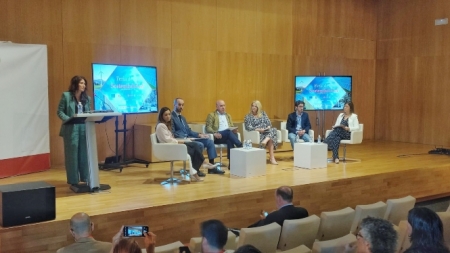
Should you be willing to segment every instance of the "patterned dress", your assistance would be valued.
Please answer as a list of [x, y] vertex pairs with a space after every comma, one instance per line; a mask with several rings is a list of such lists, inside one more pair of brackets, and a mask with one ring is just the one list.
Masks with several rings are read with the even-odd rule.
[[[252, 131], [256, 129], [261, 128], [263, 129], [268, 127], [272, 125], [268, 117], [264, 111], [263, 110], [261, 117], [254, 116], [252, 113], [247, 114], [245, 117], [244, 121], [245, 125], [245, 129], [248, 131]], [[277, 147], [277, 129], [275, 128], [271, 128], [267, 131], [262, 133], [260, 133], [260, 142], [261, 142], [267, 137], [268, 137], [272, 140], [275, 150]]]
[[[334, 128], [328, 136], [324, 141], [324, 142], [328, 144], [328, 148], [332, 150], [333, 156], [333, 160], [339, 158], [338, 152], [339, 150], [340, 141], [343, 139], [345, 140], [349, 140], [350, 138], [351, 133], [343, 128], [341, 127], [336, 127], [338, 128]], [[340, 123], [340, 125], [342, 125], [346, 127], [348, 127], [348, 118], [346, 119], [343, 117]]]

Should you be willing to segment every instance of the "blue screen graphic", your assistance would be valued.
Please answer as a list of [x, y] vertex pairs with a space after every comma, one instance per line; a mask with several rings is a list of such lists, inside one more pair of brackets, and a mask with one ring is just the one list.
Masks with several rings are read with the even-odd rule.
[[295, 101], [301, 100], [305, 102], [305, 110], [342, 110], [346, 102], [351, 101], [352, 83], [352, 76], [295, 76]]
[[146, 66], [132, 66], [92, 63], [93, 78], [94, 101], [94, 110], [111, 110], [118, 112], [129, 114], [142, 113], [153, 113], [158, 111], [157, 80], [157, 71], [156, 67]]

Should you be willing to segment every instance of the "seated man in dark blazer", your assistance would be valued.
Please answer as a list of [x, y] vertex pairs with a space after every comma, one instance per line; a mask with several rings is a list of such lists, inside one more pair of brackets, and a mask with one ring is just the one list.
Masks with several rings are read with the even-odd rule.
[[[172, 112], [172, 132], [175, 138], [200, 138], [193, 141], [199, 145], [201, 150], [206, 148], [209, 160], [209, 163], [214, 164], [214, 160], [217, 156], [217, 154], [214, 143], [209, 137], [209, 135], [195, 132], [190, 128], [187, 122], [185, 117], [181, 115], [184, 107], [184, 100], [181, 98], [176, 98], [174, 101], [174, 108]], [[198, 170], [198, 176], [205, 176], [205, 174]], [[217, 172], [217, 168], [212, 169], [208, 171]], [[221, 170], [219, 173], [223, 173]]]
[[307, 113], [303, 111], [305, 103], [302, 101], [295, 101], [295, 112], [289, 114], [287, 119], [286, 128], [288, 131], [288, 136], [293, 150], [294, 148], [294, 144], [297, 138], [303, 139], [306, 143], [310, 141], [310, 137], [308, 133], [311, 128], [309, 117]]
[[281, 186], [276, 190], [275, 197], [276, 203], [278, 210], [274, 211], [270, 213], [265, 217], [261, 214], [261, 220], [249, 226], [250, 227], [257, 227], [267, 225], [275, 222], [282, 226], [285, 219], [286, 220], [299, 219], [308, 217], [308, 212], [305, 208], [299, 207], [295, 207], [292, 203], [293, 195], [293, 191], [291, 187], [285, 186]]

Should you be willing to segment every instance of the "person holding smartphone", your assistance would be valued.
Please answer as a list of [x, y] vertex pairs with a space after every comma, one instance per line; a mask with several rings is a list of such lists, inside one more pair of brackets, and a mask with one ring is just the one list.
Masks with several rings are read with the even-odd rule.
[[[146, 252], [151, 253], [155, 253], [156, 235], [149, 231], [147, 226], [141, 226], [142, 228], [147, 227], [147, 232], [144, 228], [139, 235], [133, 232], [132, 233], [128, 232], [131, 229], [125, 229], [125, 226], [122, 226], [118, 233], [113, 237], [112, 242], [113, 246], [111, 249], [110, 253], [142, 253], [141, 248], [134, 238], [135, 237], [144, 237], [144, 243]], [[127, 237], [124, 235], [133, 235], [133, 237]], [[136, 225], [132, 227], [137, 227]], [[136, 229], [132, 229], [133, 231]]]
[[263, 210], [260, 216], [260, 220], [249, 226], [250, 227], [257, 227], [267, 225], [275, 222], [282, 226], [285, 219], [286, 220], [299, 219], [308, 217], [308, 212], [305, 208], [301, 207], [295, 207], [292, 203], [293, 195], [293, 191], [291, 187], [287, 186], [282, 186], [276, 189], [275, 195], [275, 199], [277, 210], [266, 214]]

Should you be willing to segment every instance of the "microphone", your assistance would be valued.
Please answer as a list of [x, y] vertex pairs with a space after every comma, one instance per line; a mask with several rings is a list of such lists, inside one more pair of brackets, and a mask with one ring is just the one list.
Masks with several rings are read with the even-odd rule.
[[[103, 109], [105, 104], [106, 105], [110, 108], [106, 110], [95, 110], [90, 112], [114, 112], [114, 111], [109, 104], [104, 101], [104, 99], [103, 99], [94, 92], [94, 97], [99, 99], [102, 103], [102, 109]], [[94, 107], [95, 109], [95, 104]]]

